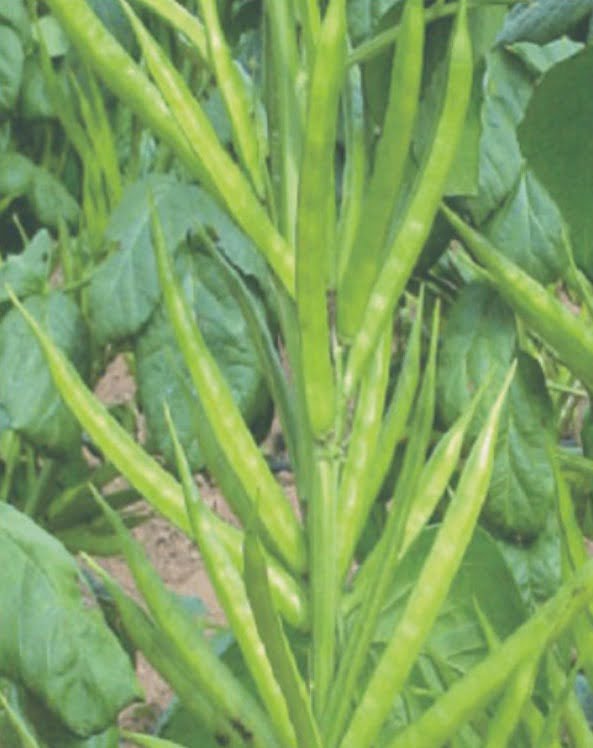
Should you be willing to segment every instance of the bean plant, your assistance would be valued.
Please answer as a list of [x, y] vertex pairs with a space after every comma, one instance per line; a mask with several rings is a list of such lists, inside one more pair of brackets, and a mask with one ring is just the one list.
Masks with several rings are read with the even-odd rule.
[[[83, 59], [111, 91], [169, 148], [173, 163], [206, 191], [265, 260], [264, 306], [255, 298], [244, 276], [221, 250], [217, 234], [197, 220], [188, 247], [214, 264], [242, 311], [281, 427], [298, 497], [292, 503], [260, 450], [197, 321], [184, 285], [183, 258], [168, 241], [154, 196], [149, 197], [152, 253], [142, 259], [155, 265], [163, 308], [198, 397], [194, 425], [203, 460], [238, 521], [229, 524], [204, 502], [173, 413], [163, 401], [172, 454], [170, 469], [142, 446], [98, 400], [38, 317], [11, 292], [11, 298], [34, 332], [62, 398], [98, 451], [152, 507], [196, 542], [234, 641], [222, 657], [209, 630], [163, 583], [113, 507], [91, 487], [126, 559], [144, 603], [138, 604], [88, 556], [87, 573], [113, 614], [123, 642], [142, 652], [174, 689], [191, 728], [158, 737], [117, 730], [113, 723], [120, 709], [139, 695], [124, 656], [106, 628], [100, 648], [113, 653], [113, 673], [101, 672], [101, 698], [90, 695], [81, 715], [65, 703], [69, 685], [87, 682], [66, 663], [67, 683], [48, 700], [34, 686], [31, 661], [12, 666], [50, 713], [82, 741], [67, 745], [117, 745], [120, 738], [144, 746], [233, 746], [343, 748], [426, 746], [591, 746], [593, 739], [573, 689], [576, 671], [592, 674], [590, 612], [593, 595], [593, 563], [587, 560], [568, 482], [553, 445], [546, 443], [562, 537], [563, 581], [544, 604], [529, 611], [498, 547], [478, 523], [488, 500], [501, 429], [516, 382], [526, 377], [525, 353], [471, 384], [473, 392], [444, 427], [439, 419], [439, 348], [443, 295], [413, 276], [434, 235], [435, 220], [446, 221], [479, 264], [466, 257], [458, 266], [470, 279], [493, 286], [574, 375], [590, 389], [591, 329], [473, 228], [450, 186], [460, 169], [480, 60], [471, 0], [424, 6], [423, 0], [396, 3], [391, 26], [355, 48], [345, 0], [263, 1], [261, 56], [248, 71], [234, 59], [233, 42], [225, 32], [225, 2], [198, 0], [195, 13], [174, 0], [120, 1], [139, 47], [134, 57], [119, 44], [85, 0], [45, 0]], [[171, 27], [191, 51], [193, 64], [217, 81], [231, 141], [224, 144], [187, 76], [152, 34], [149, 11]], [[35, 712], [9, 688], [1, 703], [22, 745], [57, 745], [51, 733], [34, 735], [21, 715]], [[396, 43], [384, 60], [387, 85], [378, 115], [363, 94], [373, 59]], [[46, 552], [75, 586], [75, 567], [56, 542], [45, 539]], [[0, 504], [17, 545], [34, 530]], [[438, 87], [427, 73], [434, 54], [440, 58]], [[428, 43], [433, 24], [441, 24], [437, 53]], [[435, 104], [429, 114], [422, 104], [431, 85]], [[575, 267], [571, 280], [585, 284]]]

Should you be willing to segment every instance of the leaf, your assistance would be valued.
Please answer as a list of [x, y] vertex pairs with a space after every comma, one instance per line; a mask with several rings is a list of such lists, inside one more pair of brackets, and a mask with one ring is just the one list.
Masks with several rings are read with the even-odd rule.
[[43, 168], [39, 167], [35, 170], [27, 193], [27, 197], [34, 214], [41, 224], [50, 226], [55, 229], [59, 228], [61, 220], [65, 220], [68, 224], [75, 225], [79, 215], [79, 208], [77, 203], [65, 186], [51, 173]]
[[353, 40], [356, 44], [380, 30], [384, 17], [389, 12], [398, 9], [402, 4], [402, 0], [348, 0], [347, 8], [348, 18], [348, 26]]
[[136, 46], [134, 33], [128, 18], [118, 0], [90, 0], [89, 4], [93, 10], [110, 32], [127, 51], [135, 50]]
[[557, 65], [546, 75], [534, 94], [518, 132], [523, 153], [533, 171], [558, 205], [569, 227], [576, 263], [592, 278], [593, 274], [593, 172], [591, 165], [593, 161], [593, 98], [589, 95], [593, 73], [593, 46]]
[[538, 76], [543, 75], [555, 65], [560, 62], [569, 58], [583, 49], [584, 45], [566, 37], [563, 37], [548, 44], [544, 47], [528, 42], [522, 42], [514, 44], [508, 48], [510, 52], [518, 57], [532, 74]]
[[449, 312], [441, 342], [437, 386], [440, 413], [446, 427], [450, 426], [469, 405], [473, 395], [480, 385], [492, 377], [487, 392], [478, 408], [478, 414], [469, 430], [472, 435], [477, 433], [500, 387], [514, 354], [516, 343], [516, 331], [513, 313], [495, 291], [480, 283], [475, 283], [467, 286], [461, 291]]
[[25, 4], [25, 0], [0, 0], [0, 23], [9, 25], [19, 32], [21, 39], [26, 40], [30, 32], [30, 24]]
[[169, 176], [154, 175], [128, 188], [112, 216], [106, 232], [106, 240], [119, 244], [120, 249], [101, 263], [93, 277], [89, 289], [89, 303], [92, 329], [100, 343], [135, 335], [147, 321], [158, 303], [160, 292], [150, 234], [150, 194], [154, 201], [169, 250], [174, 253], [189, 232], [203, 226], [219, 239], [224, 252], [243, 272], [259, 277], [265, 277], [264, 264], [249, 241], [205, 192], [195, 185], [184, 184]]
[[21, 84], [24, 60], [24, 50], [20, 39], [16, 32], [7, 26], [0, 26], [0, 49], [2, 53], [0, 57], [0, 114], [5, 114], [11, 111], [16, 103]]
[[54, 16], [48, 14], [43, 16], [39, 19], [37, 27], [40, 38], [42, 39], [50, 58], [62, 57], [66, 54], [70, 47], [70, 42], [62, 27]]
[[[38, 447], [59, 452], [66, 452], [78, 445], [80, 438], [80, 426], [63, 403], [54, 386], [46, 362], [34, 334], [18, 310], [12, 308], [0, 322], [0, 407], [5, 409], [10, 419], [10, 428], [22, 434]], [[29, 297], [25, 303], [26, 308], [40, 321], [56, 343], [84, 375], [88, 365], [88, 336], [84, 322], [76, 305], [60, 292], [55, 291], [45, 296]]]
[[30, 520], [7, 504], [0, 504], [0, 565], [11, 570], [0, 588], [0, 669], [7, 677], [19, 680], [47, 706], [72, 731], [83, 737], [105, 729], [114, 722], [120, 710], [140, 695], [131, 664], [97, 610], [86, 607], [81, 594], [77, 565], [59, 543]]
[[557, 280], [566, 269], [568, 261], [566, 254], [562, 217], [555, 203], [530, 170], [522, 171], [514, 188], [502, 206], [485, 226], [483, 231], [493, 244], [531, 276], [545, 285]]
[[516, 541], [532, 540], [541, 533], [554, 506], [555, 494], [555, 481], [548, 450], [553, 442], [553, 408], [547, 393], [544, 376], [538, 362], [524, 354], [520, 354], [518, 367], [501, 420], [490, 487], [482, 517], [492, 530]]
[[[268, 410], [269, 400], [262, 375], [259, 370], [257, 353], [239, 306], [215, 264], [205, 255], [189, 255], [186, 251], [178, 261], [179, 277], [183, 278], [184, 290], [193, 305], [200, 328], [210, 349], [226, 378], [248, 424], [252, 424]], [[175, 465], [174, 452], [164, 415], [163, 404], [167, 402], [182, 444], [193, 469], [203, 467], [196, 434], [196, 420], [200, 412], [195, 405], [197, 397], [164, 310], [159, 309], [138, 340], [136, 351], [139, 395], [147, 420], [150, 435], [156, 449], [162, 452], [170, 464]]]
[[0, 154], [0, 195], [6, 195], [17, 197], [26, 193], [32, 180], [36, 168], [33, 162], [29, 159], [21, 154], [13, 152], [8, 152]]
[[553, 595], [560, 585], [562, 576], [561, 565], [561, 533], [555, 513], [549, 513], [545, 529], [534, 542], [521, 544], [500, 539], [497, 543], [505, 557], [525, 602], [532, 610]]
[[[477, 611], [487, 618], [494, 632], [502, 639], [512, 633], [527, 617], [527, 612], [512, 575], [494, 540], [481, 527], [477, 529], [467, 549], [466, 554], [410, 679], [403, 699], [409, 710], [422, 711], [456, 679], [470, 670], [490, 649]], [[393, 585], [380, 618], [374, 641], [371, 661], [379, 657], [401, 615], [438, 530], [436, 525], [423, 531], [398, 566]], [[389, 723], [389, 730], [403, 727], [413, 715], [407, 714], [403, 704], [396, 704]]]
[[53, 248], [53, 241], [47, 230], [43, 229], [35, 234], [22, 253], [18, 255], [10, 255], [0, 267], [0, 302], [5, 302], [9, 299], [6, 289], [6, 285], [10, 286], [16, 295], [21, 298], [40, 293], [43, 289], [48, 276]]
[[42, 119], [49, 119], [55, 116], [55, 110], [50, 97], [42, 69], [37, 59], [33, 56], [29, 56], [25, 61], [20, 102], [20, 115], [25, 119], [31, 120]]
[[202, 725], [198, 724], [195, 716], [188, 711], [178, 699], [174, 698], [160, 719], [156, 734], [162, 738], [181, 743], [186, 748], [220, 748], [220, 743], [218, 738]]
[[535, 2], [522, 3], [512, 8], [508, 14], [502, 30], [497, 39], [498, 44], [511, 44], [518, 41], [527, 41], [543, 44], [565, 33], [579, 21], [593, 10], [593, 0], [564, 0], [560, 3], [556, 0], [539, 0]]

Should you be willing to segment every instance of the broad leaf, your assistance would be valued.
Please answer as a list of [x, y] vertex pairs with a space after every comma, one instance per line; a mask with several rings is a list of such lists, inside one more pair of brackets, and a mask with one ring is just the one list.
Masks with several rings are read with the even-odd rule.
[[15, 107], [21, 84], [24, 60], [24, 50], [18, 35], [12, 28], [0, 25], [0, 48], [2, 52], [0, 56], [0, 114], [6, 114]]
[[543, 529], [550, 514], [553, 510], [555, 494], [555, 480], [549, 457], [549, 451], [553, 441], [553, 408], [546, 390], [544, 375], [537, 361], [521, 353], [516, 375], [510, 390], [507, 406], [502, 414], [491, 481], [483, 516], [488, 525], [499, 534], [519, 542], [533, 540]]
[[154, 175], [127, 188], [120, 204], [113, 214], [106, 232], [106, 240], [118, 244], [120, 248], [104, 261], [94, 275], [89, 288], [89, 302], [92, 328], [100, 343], [135, 335], [147, 321], [158, 303], [160, 292], [150, 234], [150, 212], [151, 196], [160, 219], [169, 250], [174, 253], [188, 233], [203, 227], [220, 240], [222, 249], [242, 271], [260, 277], [264, 276], [264, 265], [251, 244], [210, 197], [197, 186], [181, 183], [172, 177]]
[[516, 343], [516, 331], [513, 313], [496, 292], [481, 284], [475, 283], [464, 288], [450, 309], [442, 337], [438, 376], [439, 407], [442, 419], [448, 427], [465, 411], [477, 389], [490, 377], [488, 396], [483, 399], [471, 431], [476, 434], [500, 387], [514, 354]]
[[[20, 433], [39, 447], [53, 451], [66, 452], [74, 447], [80, 440], [80, 429], [78, 423], [64, 404], [53, 383], [43, 355], [34, 334], [18, 310], [12, 309], [0, 322], [0, 406], [7, 412], [10, 422], [10, 428]], [[76, 305], [60, 292], [55, 291], [48, 295], [31, 297], [26, 302], [26, 307], [43, 325], [58, 347], [62, 349], [84, 376], [88, 363], [88, 336], [84, 322]]]
[[10, 678], [21, 682], [62, 722], [78, 735], [84, 737], [105, 729], [114, 722], [120, 710], [140, 695], [131, 663], [106, 625], [98, 610], [88, 607], [81, 594], [79, 573], [74, 561], [59, 543], [30, 520], [7, 504], [0, 504], [0, 565], [10, 571], [0, 588], [0, 671]]
[[0, 196], [7, 195], [13, 197], [18, 197], [26, 193], [33, 178], [36, 168], [32, 161], [19, 153], [11, 152], [0, 154]]
[[509, 44], [519, 41], [528, 41], [542, 44], [564, 34], [581, 19], [593, 11], [593, 0], [546, 0], [539, 0], [535, 2], [522, 2], [510, 10], [503, 28], [497, 39], [499, 44]]
[[6, 286], [8, 285], [18, 297], [24, 297], [41, 292], [47, 279], [53, 247], [53, 242], [48, 232], [44, 228], [34, 236], [21, 254], [9, 256], [0, 267], [0, 303], [8, 300]]
[[494, 245], [534, 278], [544, 284], [548, 284], [558, 279], [566, 268], [568, 262], [564, 242], [562, 217], [556, 205], [534, 175], [529, 171], [523, 171], [508, 198], [483, 229]]
[[354, 42], [357, 43], [361, 41], [375, 33], [380, 29], [385, 16], [388, 12], [399, 9], [398, 6], [402, 6], [402, 0], [348, 0], [348, 26]]
[[519, 543], [515, 541], [498, 540], [498, 544], [506, 559], [526, 604], [533, 609], [553, 595], [559, 586], [562, 578], [561, 555], [561, 533], [555, 513], [550, 513], [544, 531], [532, 542]]
[[0, 23], [9, 25], [19, 32], [19, 34], [23, 40], [27, 38], [30, 28], [30, 24], [25, 4], [25, 0], [0, 0]]
[[[259, 367], [257, 354], [238, 304], [233, 298], [224, 279], [208, 256], [201, 254], [190, 256], [185, 252], [178, 260], [179, 277], [183, 278], [184, 290], [196, 313], [196, 318], [210, 350], [216, 359], [248, 424], [257, 428], [258, 419], [262, 419], [264, 433], [268, 425], [269, 399]], [[159, 309], [138, 340], [136, 351], [139, 393], [153, 445], [173, 465], [175, 461], [169, 430], [164, 417], [163, 402], [168, 404], [179, 436], [192, 466], [196, 468], [203, 466], [196, 434], [196, 419], [201, 416], [196, 404], [196, 394], [164, 310]]]
[[593, 137], [593, 97], [589, 96], [593, 77], [593, 48], [588, 48], [583, 52], [556, 66], [544, 77], [529, 106], [524, 120], [519, 129], [519, 136], [522, 150], [530, 166], [558, 205], [569, 227], [576, 261], [589, 276], [593, 277], [593, 170]]
[[79, 214], [78, 204], [63, 184], [52, 173], [40, 167], [35, 170], [27, 193], [27, 197], [34, 214], [41, 224], [50, 226], [57, 229], [61, 220], [66, 220], [70, 225], [74, 225], [77, 221]]

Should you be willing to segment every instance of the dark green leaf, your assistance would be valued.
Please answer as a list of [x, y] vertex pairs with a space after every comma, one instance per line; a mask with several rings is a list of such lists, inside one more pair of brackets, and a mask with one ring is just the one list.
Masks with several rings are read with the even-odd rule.
[[589, 48], [583, 52], [556, 66], [546, 75], [536, 91], [519, 130], [519, 136], [522, 150], [530, 166], [558, 205], [569, 227], [576, 261], [589, 276], [593, 277], [593, 176], [593, 137], [593, 97], [589, 96], [593, 77], [593, 48]]
[[534, 278], [544, 284], [548, 284], [558, 279], [566, 269], [568, 261], [564, 242], [562, 217], [556, 205], [534, 175], [528, 170], [522, 172], [513, 191], [502, 206], [484, 228], [484, 232], [493, 243], [500, 250]]
[[549, 451], [553, 438], [553, 409], [546, 390], [544, 375], [537, 361], [523, 354], [519, 357], [519, 364], [500, 423], [493, 472], [487, 499], [482, 516], [491, 528], [504, 536], [516, 540], [532, 540], [542, 531], [550, 514], [553, 510], [555, 494], [555, 480], [549, 457]]
[[24, 51], [20, 38], [14, 30], [7, 26], [0, 26], [0, 114], [5, 114], [11, 111], [16, 104], [21, 84], [24, 60]]
[[348, 25], [353, 41], [357, 43], [377, 32], [380, 28], [386, 14], [402, 5], [402, 0], [348, 0]]
[[157, 733], [159, 737], [179, 743], [187, 748], [220, 748], [220, 743], [215, 736], [206, 728], [198, 723], [195, 717], [183, 705], [179, 700], [175, 698], [160, 719]]
[[27, 192], [34, 175], [36, 167], [32, 161], [19, 153], [11, 152], [0, 154], [0, 195], [5, 195], [16, 197], [23, 195]]
[[50, 58], [52, 58], [64, 56], [70, 47], [69, 39], [59, 23], [54, 16], [48, 14], [43, 16], [39, 20], [37, 29]]
[[521, 543], [499, 540], [498, 544], [506, 559], [526, 604], [532, 609], [546, 600], [556, 591], [561, 581], [561, 534], [555, 513], [549, 513], [548, 519], [545, 529], [534, 542]]
[[438, 375], [439, 409], [445, 425], [449, 426], [465, 411], [477, 389], [491, 376], [488, 395], [484, 397], [471, 431], [476, 433], [499, 389], [514, 355], [516, 343], [516, 331], [513, 313], [496, 292], [481, 284], [475, 283], [464, 288], [450, 310], [442, 337]]
[[154, 200], [169, 250], [174, 253], [189, 232], [203, 226], [220, 241], [222, 250], [243, 272], [258, 277], [265, 277], [264, 264], [252, 245], [208, 195], [197, 186], [180, 183], [175, 178], [162, 175], [154, 175], [133, 185], [127, 189], [120, 204], [113, 214], [106, 233], [106, 240], [119, 244], [120, 249], [103, 262], [93, 277], [89, 289], [89, 303], [94, 331], [99, 341], [104, 342], [134, 335], [147, 322], [159, 299], [160, 292], [150, 234], [150, 194]]
[[34, 214], [41, 224], [50, 226], [57, 229], [61, 220], [65, 220], [71, 225], [75, 225], [78, 219], [79, 213], [78, 204], [63, 184], [51, 173], [40, 167], [35, 170], [27, 195], [28, 199]]
[[40, 293], [43, 289], [48, 276], [53, 248], [53, 241], [47, 230], [43, 229], [34, 236], [21, 254], [9, 256], [0, 267], [0, 303], [8, 300], [6, 285], [10, 286], [13, 292], [20, 298]]
[[[229, 384], [247, 422], [252, 424], [268, 408], [269, 400], [259, 368], [257, 354], [238, 304], [233, 298], [224, 279], [208, 256], [183, 254], [178, 263], [179, 275], [183, 280], [184, 290], [194, 309], [202, 333]], [[163, 453], [171, 464], [175, 463], [173, 449], [168, 428], [164, 418], [163, 403], [168, 403], [178, 434], [193, 468], [202, 467], [202, 457], [199, 450], [196, 432], [196, 394], [182, 356], [175, 343], [174, 335], [163, 310], [159, 309], [138, 341], [136, 349], [139, 393], [154, 446]]]
[[0, 504], [0, 566], [11, 570], [0, 587], [0, 670], [13, 679], [18, 679], [33, 693], [66, 725], [79, 736], [87, 736], [104, 729], [113, 723], [121, 709], [140, 694], [130, 662], [105, 624], [99, 612], [85, 605], [81, 593], [77, 565], [60, 544], [31, 521], [7, 504]]
[[[53, 383], [43, 355], [34, 334], [18, 310], [12, 309], [0, 322], [0, 405], [9, 413], [11, 428], [21, 433], [39, 447], [61, 452], [71, 450], [80, 440], [80, 429], [78, 423], [63, 403]], [[30, 297], [25, 303], [28, 310], [39, 320], [58, 346], [84, 375], [88, 364], [88, 336], [84, 322], [76, 305], [61, 293], [56, 291], [44, 297]]]
[[89, 4], [106, 27], [125, 49], [129, 51], [135, 48], [135, 36], [128, 18], [121, 5], [117, 0], [89, 0]]
[[576, 42], [566, 37], [551, 42], [544, 47], [539, 45], [527, 42], [517, 43], [509, 47], [509, 51], [518, 57], [532, 74], [538, 76], [543, 75], [555, 65], [560, 62], [569, 58], [580, 51], [584, 46], [582, 43]]
[[32, 56], [27, 58], [24, 68], [20, 104], [20, 113], [23, 118], [28, 120], [45, 119], [51, 118], [56, 114], [47, 87], [42, 70], [36, 58]]
[[528, 41], [543, 44], [565, 33], [581, 19], [589, 14], [593, 9], [593, 0], [561, 0], [540, 0], [536, 2], [520, 3], [509, 12], [504, 26], [497, 40], [499, 44], [509, 44], [519, 41]]
[[0, 23], [9, 25], [19, 32], [22, 40], [26, 40], [30, 32], [30, 26], [28, 14], [25, 5], [25, 0], [0, 0]]

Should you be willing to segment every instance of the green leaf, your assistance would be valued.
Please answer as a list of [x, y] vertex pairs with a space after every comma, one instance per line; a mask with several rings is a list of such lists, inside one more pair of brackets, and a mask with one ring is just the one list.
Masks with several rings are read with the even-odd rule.
[[114, 722], [120, 710], [140, 695], [130, 662], [96, 609], [89, 608], [83, 600], [77, 566], [60, 544], [26, 517], [7, 504], [0, 504], [0, 566], [11, 569], [0, 588], [0, 668], [7, 677], [20, 681], [46, 705], [48, 709], [75, 733], [83, 737], [105, 729]]
[[75, 225], [79, 216], [79, 208], [77, 203], [65, 186], [51, 173], [44, 168], [38, 167], [34, 172], [33, 177], [28, 190], [27, 197], [34, 214], [41, 224], [57, 229], [59, 228], [61, 219], [71, 225]]
[[478, 414], [470, 428], [470, 434], [476, 434], [501, 386], [515, 351], [516, 341], [516, 331], [513, 313], [496, 292], [479, 282], [469, 285], [462, 290], [450, 310], [441, 340], [437, 386], [440, 414], [446, 426], [450, 426], [465, 411], [478, 387], [491, 377], [490, 385], [478, 408]]
[[89, 288], [89, 304], [93, 330], [100, 343], [135, 335], [146, 322], [157, 305], [160, 293], [150, 234], [150, 199], [151, 194], [161, 222], [169, 251], [174, 252], [189, 232], [203, 226], [220, 241], [223, 251], [243, 272], [259, 277], [265, 277], [264, 265], [252, 245], [208, 195], [195, 185], [184, 184], [169, 176], [153, 175], [128, 188], [112, 216], [106, 232], [106, 240], [119, 244], [120, 249], [105, 260], [94, 275]]
[[53, 248], [53, 241], [47, 230], [43, 229], [35, 234], [22, 253], [18, 255], [10, 255], [0, 267], [0, 302], [5, 302], [9, 299], [6, 289], [6, 285], [10, 286], [16, 295], [21, 298], [40, 293], [43, 289], [48, 276]]
[[28, 190], [34, 175], [36, 167], [32, 161], [21, 154], [13, 152], [9, 152], [0, 154], [0, 195], [8, 195], [14, 197], [18, 197], [25, 194]]
[[110, 32], [128, 52], [136, 48], [135, 38], [134, 33], [128, 18], [118, 0], [89, 0], [90, 6]]
[[[494, 632], [502, 639], [512, 633], [526, 618], [527, 612], [512, 575], [497, 545], [487, 532], [478, 527], [468, 547], [463, 563], [458, 572], [420, 657], [413, 671], [402, 702], [396, 704], [388, 725], [388, 730], [403, 727], [413, 715], [407, 714], [404, 704], [415, 712], [421, 712], [456, 679], [466, 673], [490, 651], [478, 612], [487, 618]], [[378, 625], [371, 657], [371, 662], [379, 657], [401, 615], [438, 530], [436, 525], [423, 531], [398, 566], [392, 591], [387, 600]]]
[[551, 42], [544, 47], [528, 42], [521, 42], [514, 44], [508, 48], [510, 52], [518, 57], [532, 74], [538, 76], [543, 75], [555, 65], [560, 62], [569, 58], [573, 55], [578, 53], [585, 46], [581, 43], [565, 37]]
[[561, 567], [561, 532], [554, 512], [549, 514], [545, 529], [534, 542], [518, 543], [505, 540], [498, 540], [498, 545], [504, 555], [516, 581], [524, 601], [532, 610], [553, 595], [560, 585], [562, 576]]
[[[63, 403], [53, 383], [43, 355], [34, 334], [18, 310], [12, 309], [0, 322], [0, 405], [9, 415], [11, 428], [21, 433], [37, 446], [53, 451], [66, 452], [73, 448], [80, 441], [80, 426]], [[53, 339], [83, 374], [88, 366], [88, 337], [85, 324], [76, 305], [60, 292], [55, 291], [46, 296], [36, 296], [28, 298], [25, 303], [26, 308], [40, 321]]]
[[557, 65], [546, 75], [534, 94], [518, 132], [522, 150], [530, 166], [558, 205], [569, 228], [577, 264], [593, 278], [593, 247], [591, 240], [593, 233], [593, 150], [593, 97], [589, 96], [593, 71], [593, 46]]
[[156, 734], [162, 738], [177, 742], [188, 748], [220, 748], [220, 743], [216, 736], [202, 725], [198, 724], [195, 716], [188, 711], [178, 699], [174, 699], [159, 720], [159, 724]]
[[36, 56], [30, 56], [25, 61], [20, 102], [20, 113], [23, 118], [28, 120], [45, 119], [49, 119], [55, 116], [55, 110], [50, 97], [43, 72]]
[[538, 0], [538, 2], [524, 2], [511, 9], [508, 15], [504, 26], [497, 39], [498, 44], [511, 44], [518, 41], [528, 41], [543, 44], [565, 33], [579, 21], [593, 10], [593, 0], [561, 0]]
[[[186, 252], [178, 260], [179, 277], [183, 278], [184, 290], [194, 309], [202, 332], [210, 350], [216, 359], [248, 424], [252, 424], [269, 410], [269, 399], [259, 367], [257, 353], [239, 306], [215, 264], [205, 254], [190, 255]], [[196, 434], [196, 419], [200, 414], [195, 404], [197, 397], [164, 310], [159, 309], [137, 342], [136, 353], [139, 393], [152, 441], [157, 451], [162, 452], [170, 464], [176, 464], [169, 431], [164, 417], [163, 402], [168, 403], [179, 437], [192, 467], [196, 469], [203, 465]]]
[[48, 14], [43, 16], [39, 19], [37, 28], [40, 38], [42, 39], [50, 58], [61, 57], [65, 55], [70, 47], [70, 42], [62, 27], [54, 16]]
[[501, 417], [493, 471], [487, 500], [483, 512], [483, 518], [494, 531], [517, 541], [533, 540], [543, 530], [554, 505], [555, 493], [555, 480], [549, 457], [549, 449], [553, 441], [553, 408], [547, 393], [544, 376], [538, 362], [521, 353], [515, 378], [511, 387], [507, 404]]
[[9, 25], [19, 32], [19, 34], [23, 40], [27, 39], [30, 29], [29, 17], [25, 5], [25, 0], [0, 0], [0, 23]]
[[0, 49], [2, 53], [0, 57], [0, 114], [6, 114], [14, 108], [19, 94], [21, 84], [24, 60], [24, 52], [21, 40], [15, 31], [7, 26], [0, 26]]
[[388, 12], [396, 10], [403, 4], [401, 0], [348, 0], [347, 6], [348, 18], [348, 25], [353, 41], [357, 43], [377, 32], [382, 26], [385, 21], [385, 16]]
[[558, 279], [566, 269], [568, 261], [566, 254], [562, 217], [555, 203], [533, 174], [528, 170], [522, 172], [514, 188], [502, 206], [485, 226], [483, 230], [487, 237], [507, 256], [538, 281], [546, 285]]

